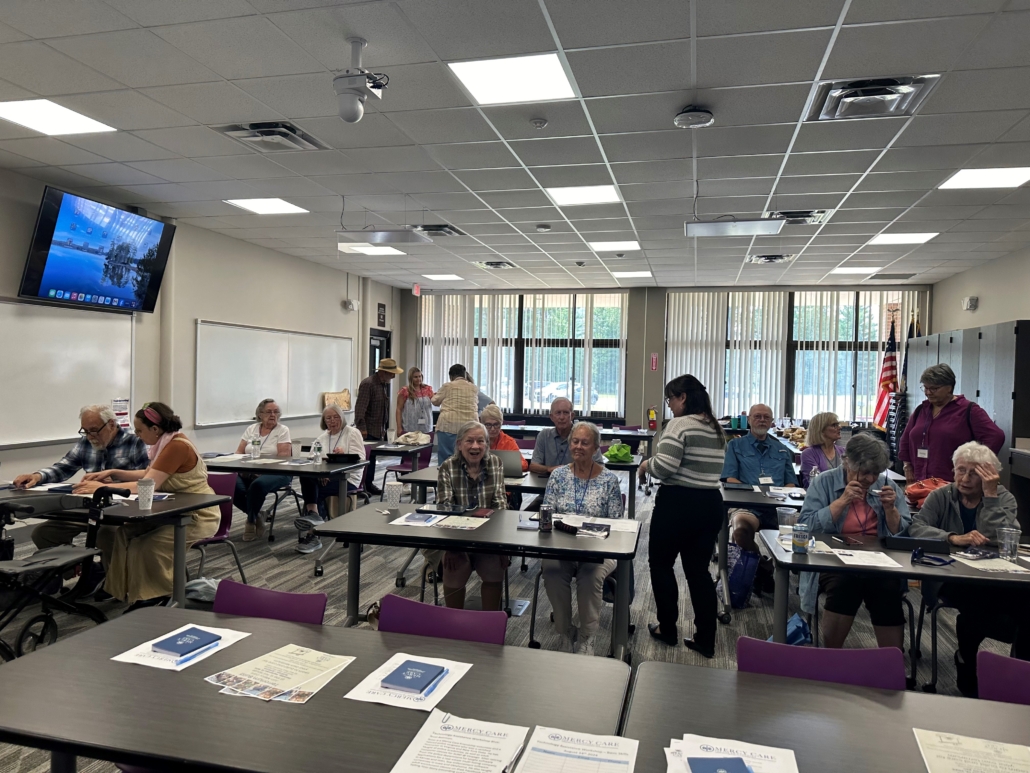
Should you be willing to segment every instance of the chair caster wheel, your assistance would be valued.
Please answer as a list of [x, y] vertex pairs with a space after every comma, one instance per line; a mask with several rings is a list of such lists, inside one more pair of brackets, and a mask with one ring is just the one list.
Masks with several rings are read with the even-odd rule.
[[316, 562], [314, 569], [314, 577], [322, 577], [324, 574], [324, 568], [321, 562]]
[[532, 649], [540, 649], [542, 644], [538, 641], [530, 641], [528, 646]]
[[731, 615], [728, 613], [724, 613], [718, 616], [718, 621], [723, 624], [729, 624], [731, 621]]
[[400, 588], [404, 588], [406, 584], [406, 579], [403, 577], [399, 577], [395, 579], [395, 587]]
[[270, 543], [274, 542], [275, 540], [276, 539], [274, 534], [269, 534], [268, 541]]
[[505, 608], [504, 610], [508, 618], [512, 617], [512, 612], [511, 608]]
[[935, 694], [937, 691], [935, 684], [925, 684], [922, 688], [923, 692], [928, 693]]
[[906, 690], [915, 690], [917, 683], [916, 679], [911, 677], [906, 677]]
[[634, 624], [630, 624], [628, 630], [628, 635], [632, 637], [635, 633], [636, 627]]

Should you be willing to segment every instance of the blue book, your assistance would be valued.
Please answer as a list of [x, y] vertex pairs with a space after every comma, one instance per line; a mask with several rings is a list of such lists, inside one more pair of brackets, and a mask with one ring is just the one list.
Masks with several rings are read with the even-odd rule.
[[220, 640], [222, 636], [194, 627], [156, 642], [152, 646], [152, 650], [157, 653], [171, 655], [180, 658], [190, 655], [199, 650], [208, 648]]
[[742, 758], [738, 757], [716, 758], [705, 758], [687, 757], [689, 773], [751, 773], [751, 768], [745, 764]]
[[423, 693], [447, 671], [445, 667], [411, 660], [407, 660], [382, 680], [381, 685], [382, 689], [387, 689], [410, 693], [419, 694]]

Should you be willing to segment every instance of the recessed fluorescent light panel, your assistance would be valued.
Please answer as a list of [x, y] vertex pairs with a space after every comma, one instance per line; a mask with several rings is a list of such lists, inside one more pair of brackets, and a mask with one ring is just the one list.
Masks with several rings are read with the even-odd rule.
[[358, 253], [366, 255], [378, 256], [385, 255], [405, 255], [406, 253], [389, 246], [372, 245], [367, 243], [339, 243], [338, 248], [340, 252], [349, 253]]
[[617, 203], [621, 201], [618, 191], [614, 185], [599, 185], [595, 186], [584, 186], [545, 188], [545, 191], [552, 200], [556, 206], [569, 206], [608, 203]]
[[112, 132], [117, 130], [99, 122], [45, 99], [5, 102], [0, 103], [0, 118], [4, 119], [41, 133], [52, 136], [106, 132]]
[[640, 248], [638, 241], [619, 241], [597, 242], [588, 242], [589, 247], [593, 250], [599, 252], [618, 252], [639, 250]]
[[888, 234], [884, 233], [874, 236], [868, 243], [868, 245], [890, 245], [921, 244], [927, 242], [937, 236], [938, 232], [931, 233], [898, 233]]
[[612, 272], [612, 276], [616, 278], [651, 278], [652, 276], [651, 271], [624, 271], [618, 272]]
[[452, 274], [434, 274], [432, 275], [422, 275], [424, 278], [435, 281], [461, 281], [462, 277]]
[[880, 269], [876, 267], [842, 266], [832, 269], [830, 273], [837, 274], [873, 274]]
[[574, 92], [556, 53], [530, 56], [451, 63], [450, 68], [477, 102], [482, 105], [533, 102], [575, 98]]
[[252, 199], [223, 200], [224, 202], [256, 214], [282, 214], [307, 213], [308, 211], [278, 198], [256, 198]]
[[690, 222], [685, 222], [685, 236], [690, 237], [754, 236], [759, 235], [775, 235], [779, 233], [786, 221], [780, 218], [764, 218], [762, 219], [730, 220], [721, 220]]
[[1030, 167], [1019, 167], [1015, 168], [1001, 168], [965, 169], [961, 170], [939, 186], [940, 189], [1011, 188], [1016, 188], [1030, 180]]

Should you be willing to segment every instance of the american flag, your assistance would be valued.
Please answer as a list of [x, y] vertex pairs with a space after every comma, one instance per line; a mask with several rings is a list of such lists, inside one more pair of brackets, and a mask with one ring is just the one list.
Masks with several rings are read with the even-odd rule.
[[889, 412], [890, 394], [899, 390], [898, 381], [897, 358], [897, 346], [894, 322], [892, 321], [882, 366], [879, 384], [880, 388], [878, 395], [873, 417], [873, 425], [882, 430], [885, 429]]

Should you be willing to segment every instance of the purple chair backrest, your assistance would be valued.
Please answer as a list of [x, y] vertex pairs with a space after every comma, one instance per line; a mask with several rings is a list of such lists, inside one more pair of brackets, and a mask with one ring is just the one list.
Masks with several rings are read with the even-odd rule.
[[806, 679], [882, 689], [906, 690], [906, 678], [903, 653], [895, 648], [855, 649], [834, 649], [805, 647], [775, 643], [740, 636], [737, 641], [737, 666], [739, 671], [771, 675]]
[[535, 438], [515, 438], [515, 442], [519, 449], [535, 449]]
[[517, 421], [513, 420], [506, 420], [504, 423], [510, 426], [524, 426], [527, 424], [526, 420]]
[[419, 602], [391, 594], [380, 599], [379, 631], [392, 632], [501, 645], [504, 643], [508, 615], [502, 611], [479, 611], [447, 608]]
[[982, 699], [1026, 705], [1030, 705], [1030, 662], [1020, 660], [980, 650], [977, 657], [978, 695]]
[[435, 432], [429, 432], [430, 440], [430, 444], [429, 448], [423, 449], [419, 454], [419, 459], [418, 463], [419, 469], [423, 469], [426, 467], [430, 466], [434, 452], [434, 448], [432, 444], [435, 436]]
[[213, 607], [213, 612], [318, 625], [322, 624], [327, 601], [327, 594], [301, 594], [278, 591], [246, 585], [225, 579], [218, 584]]
[[[229, 496], [234, 496], [237, 473], [208, 473], [208, 483], [215, 494]], [[233, 515], [233, 505], [232, 500], [219, 504], [221, 518], [218, 529], [211, 539], [214, 540], [221, 539], [227, 536], [231, 527]]]

